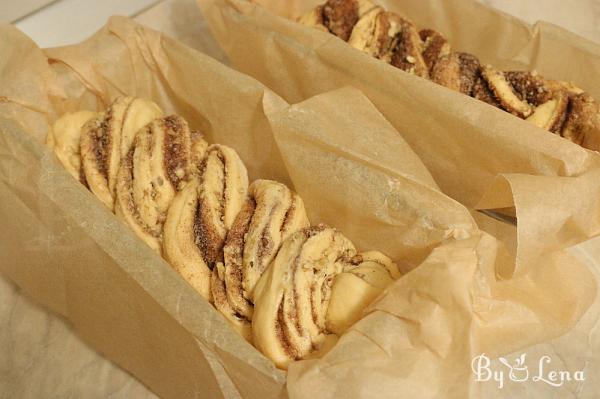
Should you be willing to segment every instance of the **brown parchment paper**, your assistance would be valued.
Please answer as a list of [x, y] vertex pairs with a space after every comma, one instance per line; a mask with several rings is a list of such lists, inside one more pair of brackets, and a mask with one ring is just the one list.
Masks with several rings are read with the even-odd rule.
[[[312, 0], [292, 0], [284, 2], [272, 0], [197, 0], [215, 36], [236, 68], [257, 78], [292, 104], [319, 93], [348, 85], [359, 88], [386, 117], [424, 162], [442, 191], [472, 209], [496, 209], [517, 207], [519, 243], [516, 272], [521, 269], [520, 264], [533, 261], [545, 252], [565, 248], [600, 234], [600, 202], [599, 155], [578, 146], [481, 102], [404, 72], [361, 53], [334, 36], [296, 23], [292, 20], [321, 2]], [[501, 69], [534, 69], [551, 78], [573, 81], [600, 99], [600, 46], [550, 24], [541, 22], [532, 27], [517, 19], [470, 0], [404, 0], [382, 1], [378, 3], [413, 20], [420, 27], [433, 28], [443, 33], [455, 49], [470, 52]]]
[[[597, 296], [595, 281], [586, 264], [561, 251], [546, 252], [539, 260], [524, 263], [520, 275], [514, 274], [514, 247], [503, 243], [516, 242], [515, 232], [494, 221], [477, 216], [497, 237], [481, 231], [468, 209], [441, 193], [429, 172], [409, 145], [360, 91], [346, 88], [291, 106], [259, 83], [157, 33], [123, 18], [113, 18], [97, 35], [78, 45], [42, 51], [13, 27], [0, 27], [0, 50], [9, 56], [0, 60], [0, 267], [31, 296], [65, 316], [86, 342], [129, 371], [162, 397], [338, 397], [386, 397], [419, 393], [420, 397], [477, 397], [477, 389], [471, 388], [470, 359], [475, 352], [500, 354], [556, 338], [574, 326]], [[209, 140], [230, 145], [240, 153], [252, 177], [274, 178], [292, 185], [304, 198], [313, 223], [327, 222], [341, 229], [362, 249], [381, 249], [398, 261], [407, 275], [389, 288], [324, 359], [296, 362], [286, 375], [237, 335], [224, 319], [165, 263], [65, 172], [43, 143], [49, 124], [66, 110], [103, 108], [117, 93], [150, 97], [168, 112], [176, 112], [187, 118], [192, 126], [203, 130]]]

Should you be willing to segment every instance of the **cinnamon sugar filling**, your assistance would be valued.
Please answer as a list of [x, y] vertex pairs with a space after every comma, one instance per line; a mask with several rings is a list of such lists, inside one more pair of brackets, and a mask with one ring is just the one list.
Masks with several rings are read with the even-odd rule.
[[[221, 196], [219, 200], [219, 209], [214, 210], [217, 220], [210, 220], [210, 212], [206, 212], [205, 209], [209, 205], [199, 198], [197, 207], [194, 225], [194, 229], [195, 243], [201, 251], [203, 257], [208, 267], [212, 270], [217, 261], [221, 261], [223, 257], [222, 251], [226, 237], [220, 237], [216, 228], [217, 223], [224, 224], [224, 218], [227, 184], [227, 170], [223, 155], [219, 152], [215, 152], [221, 164], [224, 174], [221, 190], [219, 192]], [[208, 154], [203, 161], [200, 169], [203, 176], [206, 172], [207, 162], [211, 154]], [[209, 191], [204, 195], [218, 195], [217, 192]]]
[[96, 161], [96, 167], [98, 171], [104, 178], [108, 180], [108, 164], [110, 156], [109, 152], [114, 144], [112, 141], [111, 126], [111, 121], [113, 116], [112, 109], [108, 109], [106, 117], [95, 127], [91, 133], [92, 135], [92, 140], [93, 150]]
[[346, 42], [349, 39], [353, 28], [358, 21], [359, 17], [359, 5], [357, 0], [329, 0], [323, 7], [323, 22], [330, 32], [339, 37]]
[[190, 143], [187, 142], [185, 135], [185, 130], [182, 119], [174, 114], [163, 119], [162, 124], [165, 132], [164, 143], [164, 165], [167, 176], [170, 182], [175, 189], [179, 188], [181, 182], [189, 178], [188, 164], [190, 156], [189, 151]]

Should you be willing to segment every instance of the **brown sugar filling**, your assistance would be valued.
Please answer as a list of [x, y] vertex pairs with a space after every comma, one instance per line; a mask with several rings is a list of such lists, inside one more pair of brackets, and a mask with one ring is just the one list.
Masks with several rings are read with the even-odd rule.
[[199, 199], [196, 214], [194, 229], [195, 243], [200, 250], [204, 260], [210, 269], [212, 270], [216, 262], [220, 261], [222, 256], [221, 251], [224, 241], [216, 231], [209, 219], [207, 212], [203, 212], [204, 204], [202, 200]]
[[[201, 199], [199, 199], [197, 207], [194, 225], [195, 244], [198, 246], [207, 265], [212, 270], [217, 261], [222, 260], [222, 249], [224, 245], [225, 239], [218, 234], [215, 223], [224, 223], [224, 216], [227, 185], [227, 168], [222, 154], [218, 151], [217, 155], [223, 166], [224, 174], [222, 190], [222, 194], [219, 203], [218, 214], [215, 215], [217, 220], [210, 220], [210, 212], [203, 211], [208, 205]], [[209, 154], [204, 160], [201, 166], [201, 174], [205, 174]], [[214, 195], [214, 192], [204, 194], [207, 195]]]
[[330, 32], [339, 37], [346, 42], [349, 39], [353, 28], [358, 21], [359, 17], [359, 5], [357, 0], [329, 0], [323, 7], [323, 22]]
[[181, 182], [189, 178], [189, 170], [188, 164], [190, 156], [189, 151], [189, 146], [185, 136], [185, 130], [181, 119], [174, 114], [163, 119], [163, 127], [165, 131], [164, 146], [164, 165], [167, 176], [173, 187], [177, 190], [180, 186]]
[[94, 129], [91, 134], [93, 135], [92, 140], [94, 153], [96, 160], [96, 166], [100, 174], [106, 179], [108, 179], [108, 163], [110, 155], [109, 154], [113, 145], [112, 138], [112, 120], [113, 116], [112, 109], [108, 109], [106, 117]]
[[538, 106], [550, 100], [552, 96], [552, 94], [544, 85], [543, 81], [538, 77], [529, 72], [523, 71], [510, 71], [504, 73], [505, 78], [513, 88], [513, 90], [519, 99], [528, 102], [533, 105]]
[[125, 157], [123, 158], [121, 167], [126, 169], [127, 173], [126, 185], [125, 186], [127, 196], [125, 205], [128, 209], [129, 213], [133, 216], [137, 224], [144, 232], [157, 238], [161, 235], [160, 231], [154, 229], [142, 220], [138, 207], [133, 198], [133, 158], [136, 146], [133, 146]]
[[431, 73], [436, 62], [441, 57], [443, 48], [447, 43], [446, 39], [442, 35], [435, 31], [430, 29], [424, 29], [419, 32], [420, 39], [425, 43], [425, 47], [422, 53], [423, 58]]
[[[232, 270], [232, 274], [236, 287], [231, 287], [227, 286], [228, 290], [236, 289], [236, 295], [248, 304], [248, 306], [253, 306], [252, 302], [245, 298], [242, 282], [243, 280], [243, 257], [245, 242], [245, 237], [248, 231], [256, 206], [256, 204], [253, 198], [248, 198], [244, 206], [238, 215], [232, 227], [228, 233], [224, 251], [226, 266]], [[249, 315], [245, 314], [244, 310], [236, 307], [235, 304], [231, 304], [232, 309], [241, 317], [249, 321]]]
[[289, 333], [284, 326], [286, 325], [284, 316], [283, 301], [281, 301], [279, 306], [277, 314], [277, 318], [275, 324], [275, 332], [281, 347], [288, 356], [290, 358], [296, 360], [298, 356], [297, 351], [292, 344], [290, 338]]

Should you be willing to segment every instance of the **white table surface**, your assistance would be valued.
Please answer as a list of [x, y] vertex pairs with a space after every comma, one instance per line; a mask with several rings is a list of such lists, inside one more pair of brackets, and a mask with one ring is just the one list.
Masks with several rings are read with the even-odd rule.
[[[67, 323], [25, 297], [13, 283], [0, 275], [0, 399], [29, 398], [155, 398], [153, 394], [135, 379], [83, 343], [70, 329]], [[164, 31], [187, 44], [204, 51], [219, 59], [223, 57], [213, 40], [206, 36], [206, 27], [193, 0], [24, 0], [0, 0], [0, 22], [12, 22], [31, 37], [42, 47], [51, 47], [75, 43], [85, 39], [103, 25], [110, 15], [116, 14], [129, 16], [156, 29]], [[478, 0], [532, 23], [541, 19], [555, 23], [600, 43], [600, 0]], [[168, 17], [172, 13], [186, 17], [177, 19], [177, 25]]]

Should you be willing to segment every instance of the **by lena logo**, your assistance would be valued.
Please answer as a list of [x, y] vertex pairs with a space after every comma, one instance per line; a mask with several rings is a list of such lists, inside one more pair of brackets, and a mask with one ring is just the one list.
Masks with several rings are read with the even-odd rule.
[[498, 357], [499, 362], [504, 366], [500, 369], [493, 369], [491, 359], [484, 354], [475, 357], [472, 361], [472, 370], [478, 382], [494, 381], [498, 384], [498, 388], [501, 389], [505, 386], [506, 381], [510, 381], [518, 383], [529, 381], [548, 384], [554, 387], [560, 387], [568, 381], [585, 381], [584, 370], [578, 370], [574, 372], [564, 370], [556, 370], [552, 369], [552, 360], [550, 356], [545, 355], [539, 358], [537, 364], [537, 370], [532, 369], [530, 374], [529, 368], [525, 363], [527, 354], [523, 353], [511, 364], [505, 357]]

